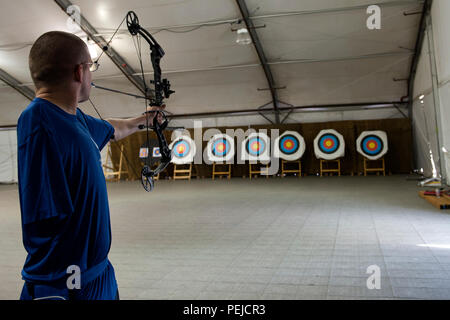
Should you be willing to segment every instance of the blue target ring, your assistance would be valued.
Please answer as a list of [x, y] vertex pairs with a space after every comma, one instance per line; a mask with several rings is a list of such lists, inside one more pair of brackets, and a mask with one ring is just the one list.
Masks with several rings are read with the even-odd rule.
[[319, 147], [322, 152], [328, 154], [334, 153], [339, 147], [340, 145], [339, 139], [333, 134], [325, 134], [319, 138]]
[[185, 140], [178, 140], [173, 147], [173, 153], [177, 158], [181, 158], [185, 157], [189, 154], [190, 150], [190, 146], [188, 142]]
[[384, 147], [383, 141], [377, 136], [373, 135], [370, 135], [361, 140], [361, 148], [363, 152], [370, 156], [376, 156], [381, 153]]
[[213, 143], [212, 148], [212, 152], [214, 156], [222, 157], [226, 156], [229, 152], [230, 148], [230, 145], [226, 138], [219, 138]]
[[298, 151], [300, 144], [298, 140], [295, 136], [291, 135], [285, 135], [279, 142], [279, 147], [281, 151], [285, 154], [289, 155], [293, 154]]
[[260, 156], [265, 150], [265, 144], [263, 140], [258, 137], [254, 137], [256, 138], [252, 138], [247, 141], [246, 148], [247, 152], [252, 156]]

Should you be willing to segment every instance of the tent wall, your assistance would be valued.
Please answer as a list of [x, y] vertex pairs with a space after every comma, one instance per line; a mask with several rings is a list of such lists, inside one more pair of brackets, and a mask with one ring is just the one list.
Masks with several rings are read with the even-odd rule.
[[[450, 21], [444, 17], [450, 15], [450, 2], [445, 0], [434, 0], [432, 6], [431, 13], [432, 29], [427, 28], [427, 33], [425, 37], [416, 75], [414, 81], [413, 104], [412, 109], [415, 163], [417, 168], [423, 168], [425, 175], [432, 176], [434, 168], [439, 175], [443, 167], [442, 175], [446, 177], [450, 176], [450, 159], [448, 153], [442, 152], [442, 148], [450, 150], [450, 90], [449, 86], [450, 70], [450, 50], [448, 44], [448, 37], [450, 30]], [[432, 63], [434, 58], [437, 69], [437, 95], [439, 99], [435, 99], [433, 94], [432, 71]], [[430, 48], [429, 44], [431, 39], [435, 40]], [[423, 99], [419, 99], [421, 95], [425, 95]], [[432, 35], [429, 40], [428, 34]], [[435, 53], [430, 55], [430, 51]], [[431, 155], [434, 161], [431, 160]]]
[[[432, 15], [434, 42], [436, 53], [436, 57], [438, 84], [438, 91], [440, 103], [439, 105], [442, 135], [443, 140], [440, 147], [444, 147], [448, 152], [450, 149], [450, 73], [450, 36], [450, 21], [448, 17], [450, 16], [450, 1], [446, 0], [435, 0], [432, 9]], [[447, 179], [447, 184], [450, 183], [450, 153], [444, 153], [444, 165], [441, 167], [445, 169], [445, 175]]]
[[0, 183], [13, 183], [18, 181], [17, 173], [17, 135], [15, 129], [5, 129], [0, 131]]

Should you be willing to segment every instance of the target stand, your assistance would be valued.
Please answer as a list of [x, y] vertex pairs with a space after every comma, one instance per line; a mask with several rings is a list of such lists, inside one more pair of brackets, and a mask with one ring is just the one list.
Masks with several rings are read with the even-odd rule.
[[[367, 173], [371, 173], [373, 172], [378, 174], [381, 173], [385, 176], [385, 161], [383, 156], [382, 158], [375, 160], [371, 160], [364, 157], [364, 176], [367, 176]], [[377, 166], [371, 166], [368, 164], [374, 164]]]
[[340, 159], [345, 156], [345, 142], [344, 138], [340, 133], [333, 129], [327, 129], [325, 130], [321, 130], [314, 140], [314, 150], [316, 158], [320, 159], [320, 177], [322, 177], [324, 173], [337, 173], [339, 177], [341, 174], [341, 163]]
[[[282, 165], [281, 170], [282, 178], [284, 178], [286, 174], [291, 174], [289, 173], [297, 174], [300, 179], [302, 175], [302, 169], [301, 160], [294, 161], [282, 160]], [[292, 164], [298, 164], [298, 168], [296, 169], [289, 169], [286, 167]]]
[[[215, 180], [215, 176], [220, 176], [218, 177], [226, 176], [229, 181], [231, 178], [231, 164], [215, 163], [213, 163], [212, 180]], [[225, 165], [228, 169], [225, 171], [217, 171], [217, 166], [225, 167]]]
[[[217, 176], [221, 177], [225, 176], [229, 179], [231, 179], [231, 163], [226, 163], [233, 159], [235, 154], [235, 143], [233, 137], [221, 133], [213, 136], [209, 141], [206, 148], [207, 154], [206, 152], [207, 159], [213, 163], [212, 180], [215, 180], [216, 175]], [[224, 169], [218, 169], [218, 167], [219, 167]]]
[[280, 136], [275, 140], [274, 147], [274, 157], [281, 159], [281, 177], [284, 178], [288, 174], [298, 174], [299, 178], [301, 178], [302, 172], [301, 158], [304, 154], [306, 145], [303, 137], [298, 132], [294, 131], [286, 131]]
[[[328, 160], [320, 159], [320, 177], [322, 177], [324, 173], [337, 173], [339, 177], [340, 175], [341, 177], [341, 166], [340, 159], [330, 160]], [[337, 167], [333, 168], [330, 168], [329, 164], [337, 164]]]
[[192, 163], [188, 164], [174, 164], [173, 179], [176, 180], [191, 180], [192, 174]]
[[[261, 163], [260, 164], [253, 162], [253, 164], [250, 160], [249, 165], [249, 178], [252, 179], [252, 175], [261, 175], [262, 173], [266, 173], [266, 179], [270, 178], [269, 177], [269, 175], [267, 174], [269, 170], [269, 163], [265, 164], [265, 165]], [[256, 165], [260, 165], [259, 168], [255, 169], [254, 170], [253, 166], [258, 166]]]
[[[120, 155], [119, 166], [118, 171], [114, 171], [114, 169], [110, 163], [111, 162], [112, 164], [112, 155], [111, 146], [109, 143], [108, 146], [105, 161], [103, 165], [102, 165], [105, 178], [106, 181], [112, 181], [117, 182], [121, 180], [122, 174], [127, 174], [128, 177], [129, 173], [128, 170], [124, 170], [123, 154], [124, 150], [124, 146], [123, 143], [120, 147], [120, 151], [121, 149]], [[111, 176], [114, 178], [109, 178]], [[111, 171], [107, 170], [112, 170], [112, 173]]]

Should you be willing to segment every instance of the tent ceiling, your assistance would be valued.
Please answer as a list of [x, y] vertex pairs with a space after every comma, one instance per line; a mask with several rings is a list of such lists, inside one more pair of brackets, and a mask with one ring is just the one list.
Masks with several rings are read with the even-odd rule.
[[[419, 29], [420, 15], [403, 16], [404, 12], [416, 11], [421, 8], [423, 1], [390, 4], [382, 7], [382, 30], [369, 31], [366, 27], [367, 12], [362, 7], [375, 2], [367, 0], [286, 0], [282, 1], [262, 0], [245, 0], [255, 25], [266, 27], [256, 29], [277, 85], [287, 87], [277, 92], [281, 101], [295, 105], [333, 103], [377, 102], [398, 100], [407, 93], [407, 82], [394, 82], [392, 78], [408, 78], [412, 60], [412, 54]], [[257, 90], [268, 86], [253, 45], [241, 46], [235, 43], [236, 33], [230, 30], [237, 27], [236, 21], [241, 18], [236, 0], [113, 0], [103, 1], [73, 0], [85, 17], [105, 39], [109, 39], [128, 11], [133, 10], [138, 14], [141, 24], [152, 32], [167, 53], [162, 62], [162, 67], [176, 92], [168, 102], [168, 109], [174, 113], [253, 109], [271, 101], [270, 92]], [[20, 81], [32, 87], [27, 62], [30, 45], [40, 34], [52, 30], [69, 31], [66, 23], [68, 17], [53, 0], [15, 0], [14, 2], [4, 1], [0, 2], [0, 67]], [[131, 116], [144, 107], [134, 99], [92, 89], [92, 96], [103, 116]], [[105, 54], [100, 61], [101, 67], [94, 75], [94, 83], [138, 94], [137, 90]], [[140, 68], [132, 39], [123, 26], [117, 37], [111, 46], [138, 72]], [[353, 7], [361, 7], [357, 10], [343, 10], [335, 12], [300, 14], [291, 15], [293, 12]], [[144, 71], [151, 73], [147, 44], [142, 41]], [[9, 93], [0, 83], [0, 97], [3, 102]], [[26, 105], [21, 103], [16, 106], [10, 102], [6, 108], [23, 110]], [[0, 125], [12, 124], [11, 120], [1, 116]], [[286, 16], [260, 17], [280, 13], [292, 13]], [[221, 22], [213, 25], [198, 26], [209, 21]], [[391, 57], [377, 54], [396, 53]], [[359, 59], [366, 55], [375, 55], [371, 58]], [[308, 63], [297, 61], [315, 59]], [[83, 32], [77, 32], [78, 36], [85, 36]], [[293, 62], [288, 64], [278, 64], [287, 61]], [[391, 2], [379, 0], [375, 3]]]

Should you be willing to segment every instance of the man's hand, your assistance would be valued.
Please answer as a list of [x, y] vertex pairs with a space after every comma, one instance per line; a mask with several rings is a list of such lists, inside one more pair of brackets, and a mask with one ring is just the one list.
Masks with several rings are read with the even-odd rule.
[[[146, 113], [148, 116], [149, 117], [148, 121], [151, 125], [153, 122], [153, 120], [156, 114], [156, 111], [162, 111], [165, 109], [166, 105], [165, 104], [161, 106], [153, 106], [147, 107], [147, 111]], [[157, 120], [159, 124], [163, 124], [162, 123], [164, 119], [161, 113], [158, 113], [158, 117]]]

